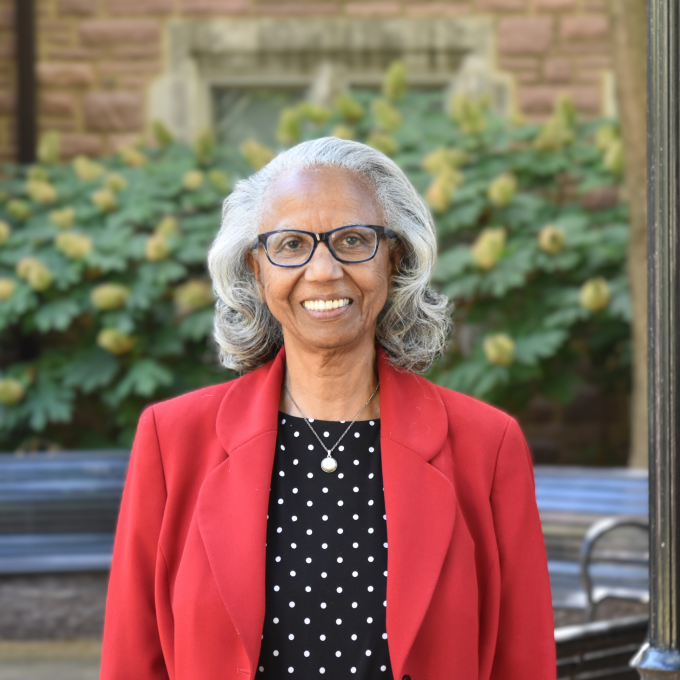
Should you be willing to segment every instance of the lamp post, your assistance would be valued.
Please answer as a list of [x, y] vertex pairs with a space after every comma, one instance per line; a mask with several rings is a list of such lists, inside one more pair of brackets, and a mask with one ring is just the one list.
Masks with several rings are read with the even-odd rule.
[[649, 639], [631, 662], [643, 679], [680, 679], [680, 467], [680, 264], [680, 0], [648, 0], [648, 323], [650, 534], [650, 620]]

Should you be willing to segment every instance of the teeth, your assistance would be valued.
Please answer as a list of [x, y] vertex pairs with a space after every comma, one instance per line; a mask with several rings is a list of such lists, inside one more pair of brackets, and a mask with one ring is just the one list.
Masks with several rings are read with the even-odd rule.
[[350, 299], [339, 299], [337, 300], [308, 300], [303, 302], [303, 306], [307, 309], [317, 311], [326, 311], [350, 305]]

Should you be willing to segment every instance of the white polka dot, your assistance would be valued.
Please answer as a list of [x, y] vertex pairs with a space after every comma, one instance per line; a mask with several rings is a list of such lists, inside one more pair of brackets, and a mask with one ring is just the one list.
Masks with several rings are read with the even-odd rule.
[[291, 543], [291, 548], [294, 549], [297, 547], [296, 543]]
[[343, 591], [342, 587], [337, 587], [336, 591], [339, 593], [342, 593]]
[[372, 426], [375, 424], [374, 421], [369, 421], [369, 424]]
[[277, 592], [281, 589], [280, 588], [278, 585], [275, 585], [273, 588], [274, 591]]
[[293, 577], [297, 576], [296, 575], [296, 573], [294, 570], [290, 572], [290, 576]]
[[343, 558], [342, 557], [338, 557], [337, 560], [338, 563], [342, 563], [343, 562]]
[[354, 674], [355, 672], [356, 674], [356, 668], [354, 667], [353, 666], [350, 670], [350, 672]]
[[386, 666], [385, 665], [381, 665], [380, 670], [384, 672], [386, 670]]
[[354, 434], [355, 438], [359, 438], [360, 437], [360, 433], [359, 432], [355, 432]]
[[366, 650], [366, 653], [365, 651], [366, 656], [371, 656], [371, 650]]
[[326, 578], [327, 576], [327, 572], [322, 572], [321, 574], [322, 578]]
[[290, 609], [295, 607], [295, 602], [291, 601], [289, 604]]
[[309, 444], [308, 446], [308, 450], [314, 450], [314, 448], [313, 444]]
[[369, 447], [369, 449], [368, 449], [370, 453], [373, 453], [374, 451], [374, 447]]
[[373, 479], [374, 475], [374, 473], [370, 473], [368, 476], [369, 479]]
[[371, 506], [375, 503], [374, 502], [373, 500], [369, 500], [368, 503], [369, 506]]
[[387, 571], [384, 571], [383, 574], [386, 578], [388, 573]]
[[309, 657], [310, 656], [310, 652], [306, 650], [305, 649], [304, 655], [305, 657]]
[[276, 562], [280, 562], [281, 561], [281, 557], [279, 556], [278, 555], [275, 559]]
[[344, 473], [339, 473], [338, 475], [338, 479], [343, 479], [344, 477]]
[[294, 436], [297, 437], [299, 436], [299, 432], [297, 430], [295, 433], [294, 431]]
[[294, 465], [298, 465], [298, 461], [299, 463], [298, 459], [294, 459], [293, 462]]
[[319, 671], [321, 674], [325, 673], [325, 668], [321, 667], [319, 670]]
[[291, 519], [293, 522], [297, 521], [297, 516], [293, 515], [291, 518]]
[[343, 533], [343, 529], [342, 528], [338, 528], [337, 533], [341, 534]]
[[322, 490], [323, 493], [327, 493], [328, 492], [328, 488], [326, 487], [325, 486]]
[[386, 542], [384, 542], [383, 545], [384, 548], [388, 548], [388, 543]]
[[284, 500], [282, 499], [278, 499], [278, 504], [283, 504], [284, 502]]
[[339, 500], [337, 504], [339, 505], [337, 506], [341, 506], [345, 503], [341, 500]]
[[369, 562], [373, 562], [374, 560], [375, 559], [371, 556], [369, 556], [368, 559]]
[[383, 515], [383, 519], [386, 520], [386, 515]]
[[358, 545], [360, 545], [356, 542], [353, 543], [353, 548], [356, 548], [354, 549], [358, 548]]
[[292, 641], [293, 640], [294, 640], [295, 635], [291, 633], [290, 635], [289, 633], [288, 639]]
[[327, 431], [323, 433], [324, 438], [325, 437], [328, 437], [329, 435], [329, 431], [328, 433]]
[[336, 656], [336, 657], [340, 657], [341, 656], [341, 652], [339, 650], [335, 652]]
[[306, 531], [307, 535], [312, 535], [312, 533], [313, 533], [311, 529], [309, 529]]
[[327, 549], [328, 545], [327, 543], [323, 543], [322, 546], [323, 549]]
[[328, 516], [327, 515], [323, 515], [322, 518], [323, 521], [327, 521], [328, 520]]
[[279, 474], [282, 477], [286, 476], [285, 475], [284, 471], [280, 471]]
[[292, 491], [295, 495], [296, 494], [298, 493], [298, 489], [297, 488], [293, 488]]
[[273, 620], [274, 625], [275, 624], [278, 624], [279, 622], [278, 616], [277, 618], [276, 616]]
[[[387, 639], [387, 634], [386, 632], [382, 634], [382, 638], [385, 639]], [[382, 671], [382, 668], [381, 669]]]
[[354, 633], [351, 637], [352, 640], [355, 641], [357, 640], [357, 635], [355, 634]]
[[325, 602], [322, 602], [320, 605], [321, 608], [324, 609], [325, 609], [327, 605], [326, 604]]
[[280, 527], [277, 528], [277, 533], [281, 533], [282, 532], [282, 528]]
[[354, 520], [358, 520], [359, 518], [358, 514], [354, 514], [353, 517]]
[[352, 608], [357, 608], [358, 604], [357, 602], [353, 602], [352, 604]]
[[310, 499], [308, 502], [307, 500], [307, 504], [310, 508], [313, 504], [313, 503]]
[[373, 592], [374, 588], [373, 586], [368, 586], [367, 590], [369, 591], [367, 592]]
[[358, 573], [359, 572], [356, 571], [352, 572], [352, 576], [355, 577], [359, 576], [358, 575]]
[[367, 619], [367, 623], [371, 624], [373, 622], [373, 618], [372, 617], [368, 617]]
[[343, 424], [347, 421], [338, 421], [342, 424]]
[[375, 531], [374, 530], [373, 528], [369, 528], [368, 531], [369, 534], [371, 534]]
[[314, 421], [314, 419], [313, 418], [309, 418], [308, 421], [308, 422], [313, 423]]
[[305, 589], [306, 592], [311, 592], [311, 588], [310, 586], [306, 586]]
[[285, 447], [284, 445], [280, 445], [280, 449], [285, 451]]
[[359, 460], [355, 460], [353, 461], [354, 465], [359, 465]]
[[385, 600], [383, 603], [384, 608], [385, 606], [386, 608], [387, 603]]
[[293, 667], [289, 667], [288, 670], [289, 673], [293, 673], [294, 672], [294, 668]]
[[320, 635], [320, 637], [321, 642], [326, 640], [326, 636], [324, 634]]
[[265, 671], [264, 670], [264, 667], [262, 666], [261, 666], [257, 669], [261, 672]]
[[309, 477], [307, 478], [313, 478], [313, 473], [311, 472], [309, 472], [307, 476]]
[[286, 423], [286, 419], [284, 419], [286, 418], [282, 419], [281, 423], [284, 424]]
[[344, 451], [344, 445], [340, 445], [338, 448], [339, 451]]
[[308, 557], [306, 559], [306, 563], [308, 563], [308, 564], [312, 562], [312, 558]]
[[278, 656], [279, 654], [278, 650], [274, 650], [273, 653], [274, 656]]
[[353, 489], [353, 491], [356, 492], [354, 493], [359, 492], [359, 488], [355, 486]]
[[309, 618], [305, 618], [304, 621], [304, 623], [308, 625], [310, 624], [310, 620]]
[[340, 618], [336, 619], [336, 621], [337, 626], [342, 624], [342, 620]]

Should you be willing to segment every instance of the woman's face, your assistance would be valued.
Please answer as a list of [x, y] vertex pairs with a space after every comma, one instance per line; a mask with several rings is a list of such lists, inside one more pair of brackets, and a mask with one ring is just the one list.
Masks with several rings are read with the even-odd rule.
[[[285, 342], [289, 343], [294, 339], [312, 349], [329, 350], [347, 348], [362, 341], [373, 342], [377, 318], [386, 301], [390, 278], [395, 268], [398, 249], [389, 250], [386, 237], [381, 239], [376, 255], [372, 260], [362, 263], [344, 264], [334, 259], [325, 243], [319, 243], [310, 261], [305, 265], [293, 268], [276, 267], [268, 261], [263, 247], [258, 248], [257, 253], [248, 255], [248, 261], [254, 272], [263, 299], [276, 319], [282, 324]], [[386, 226], [381, 209], [372, 189], [361, 177], [343, 169], [323, 167], [290, 172], [276, 179], [269, 190], [260, 233], [286, 229], [295, 229], [311, 232], [324, 232], [343, 226], [362, 224]], [[319, 311], [309, 308], [310, 303], [317, 301], [344, 301], [350, 302], [334, 309]]]

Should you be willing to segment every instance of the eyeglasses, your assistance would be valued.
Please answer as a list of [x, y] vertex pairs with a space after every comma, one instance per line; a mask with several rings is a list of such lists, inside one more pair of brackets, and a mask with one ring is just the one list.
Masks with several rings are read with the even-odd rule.
[[398, 237], [394, 231], [383, 226], [367, 225], [351, 225], [320, 233], [295, 230], [280, 230], [259, 234], [253, 246], [263, 245], [268, 259], [274, 265], [282, 267], [300, 267], [310, 261], [319, 243], [324, 242], [335, 259], [345, 264], [366, 262], [374, 258], [377, 252], [381, 235], [391, 239]]

